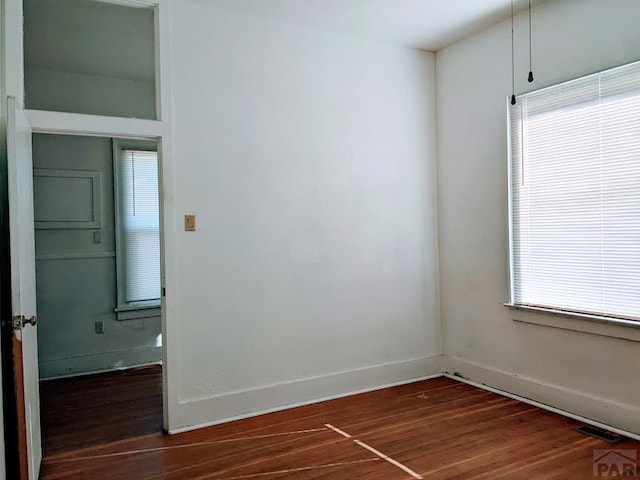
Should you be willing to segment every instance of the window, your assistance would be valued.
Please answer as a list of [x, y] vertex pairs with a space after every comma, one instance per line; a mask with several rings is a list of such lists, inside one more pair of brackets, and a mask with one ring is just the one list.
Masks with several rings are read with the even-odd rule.
[[516, 105], [509, 107], [510, 148], [511, 303], [515, 304], [640, 321], [640, 62], [603, 72], [520, 96]]
[[37, 0], [19, 1], [24, 7], [24, 75], [25, 101], [28, 109], [142, 119], [154, 119], [158, 118], [157, 105], [156, 16], [155, 9], [141, 1]]
[[133, 147], [129, 145], [116, 142], [115, 152], [117, 196], [118, 282], [118, 310], [125, 310], [158, 306], [161, 293], [159, 210], [158, 167], [157, 151]]

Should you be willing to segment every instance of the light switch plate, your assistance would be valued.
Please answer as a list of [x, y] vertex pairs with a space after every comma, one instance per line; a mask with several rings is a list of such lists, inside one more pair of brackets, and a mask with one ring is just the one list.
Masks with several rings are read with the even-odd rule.
[[185, 229], [186, 232], [194, 232], [196, 229], [196, 220], [195, 215], [185, 215], [184, 217]]

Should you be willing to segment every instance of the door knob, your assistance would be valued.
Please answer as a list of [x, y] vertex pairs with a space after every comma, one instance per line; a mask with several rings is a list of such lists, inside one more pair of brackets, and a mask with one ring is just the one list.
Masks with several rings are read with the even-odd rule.
[[23, 315], [18, 316], [14, 317], [13, 322], [13, 328], [17, 330], [18, 330], [26, 326], [26, 325], [30, 325], [35, 326], [37, 323], [37, 318], [35, 315], [28, 318]]

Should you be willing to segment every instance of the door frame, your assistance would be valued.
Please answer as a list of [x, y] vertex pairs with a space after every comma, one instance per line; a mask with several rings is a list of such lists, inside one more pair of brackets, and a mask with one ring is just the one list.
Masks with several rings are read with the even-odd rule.
[[[179, 228], [173, 200], [173, 174], [174, 168], [170, 60], [170, 12], [171, 0], [91, 0], [142, 8], [154, 8], [156, 24], [156, 100], [157, 120], [147, 120], [54, 112], [25, 110], [34, 133], [45, 133], [150, 140], [157, 142], [159, 171], [162, 282], [164, 295], [162, 301], [163, 377], [163, 425], [166, 433], [178, 427], [179, 400], [178, 395], [177, 356], [177, 318], [174, 298], [176, 273], [174, 232]], [[0, 28], [2, 38], [0, 88], [0, 105], [5, 106], [7, 96], [15, 97], [19, 108], [24, 109], [23, 17], [22, 0], [0, 0], [3, 22]], [[3, 318], [11, 318], [9, 287], [6, 267], [0, 273], [0, 313]], [[0, 231], [0, 267], [4, 267], [8, 252], [8, 223], [7, 228]], [[11, 432], [15, 406], [7, 403], [5, 394], [4, 417], [5, 431]], [[10, 446], [17, 443], [7, 436], [5, 446], [7, 469], [14, 461]], [[6, 120], [0, 115], [0, 148], [6, 143]], [[8, 207], [8, 193], [0, 188], [0, 215], [4, 215], [4, 209]], [[2, 349], [0, 372], [12, 371], [12, 367], [6, 359], [6, 349]], [[0, 480], [4, 470], [0, 453]], [[6, 386], [8, 375], [3, 373], [2, 378]], [[9, 300], [8, 317], [5, 304]]]
[[[0, 452], [0, 479], [11, 478], [17, 478], [20, 472], [19, 455], [18, 412], [17, 399], [15, 395], [14, 361], [13, 354], [13, 327], [10, 320], [13, 316], [13, 311], [11, 297], [11, 275], [8, 188], [8, 181], [5, 118], [2, 114], [3, 131], [1, 143], [3, 147], [0, 153], [0, 275], [0, 340], [0, 390], [3, 394], [2, 410], [0, 414], [1, 419], [0, 434], [2, 438], [2, 452]], [[3, 98], [0, 104], [4, 112], [7, 101]]]
[[169, 122], [165, 120], [142, 120], [92, 115], [26, 110], [26, 114], [31, 124], [33, 134], [47, 134], [113, 138], [118, 139], [150, 141], [156, 142], [158, 151], [161, 247], [161, 268], [163, 295], [161, 299], [162, 332], [163, 348], [163, 430], [168, 433], [173, 427], [178, 404], [176, 390], [173, 385], [172, 360], [177, 344], [176, 327], [171, 302], [167, 302], [167, 297], [171, 298], [175, 288], [173, 282], [175, 267], [171, 260], [173, 256], [166, 253], [173, 251], [173, 237], [170, 233], [175, 227], [173, 212], [173, 202], [169, 201], [173, 187], [173, 154], [172, 141]]
[[2, 407], [0, 413], [0, 443], [2, 450], [0, 454], [0, 480], [8, 478], [18, 478], [20, 473], [20, 457], [18, 449], [18, 429], [17, 400], [15, 394], [13, 347], [13, 328], [11, 324], [13, 313], [11, 294], [11, 275], [8, 188], [7, 127], [7, 97], [11, 95], [15, 96], [23, 91], [18, 87], [21, 81], [20, 73], [15, 71], [11, 74], [8, 67], [16, 64], [18, 57], [22, 58], [22, 42], [12, 30], [9, 18], [16, 18], [15, 6], [8, 0], [0, 0], [0, 7], [4, 21], [0, 23], [0, 87], [0, 391], [2, 391]]
[[2, 411], [0, 415], [2, 422], [0, 434], [2, 438], [2, 451], [0, 457], [3, 461], [0, 465], [0, 479], [9, 478], [17, 477], [19, 472], [19, 450], [17, 400], [14, 393], [15, 389], [13, 347], [13, 328], [9, 319], [13, 317], [11, 297], [11, 282], [9, 238], [7, 176], [6, 154], [3, 153], [0, 169], [0, 207], [1, 211], [0, 232], [0, 316], [3, 320], [0, 324], [0, 360], [1, 364], [0, 377], [0, 388], [3, 400]]

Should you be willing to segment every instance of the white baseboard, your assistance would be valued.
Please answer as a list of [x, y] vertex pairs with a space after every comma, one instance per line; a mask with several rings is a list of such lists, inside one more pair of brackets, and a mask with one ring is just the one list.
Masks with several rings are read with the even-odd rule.
[[39, 371], [41, 380], [48, 380], [60, 378], [86, 375], [153, 364], [162, 361], [163, 357], [163, 352], [162, 347], [143, 347], [135, 349], [123, 351], [109, 352], [92, 355], [39, 362]]
[[489, 390], [589, 424], [595, 425], [624, 435], [640, 441], [640, 407], [619, 403], [603, 398], [525, 377], [517, 376], [511, 373], [455, 357], [445, 356], [443, 360], [445, 376]]
[[428, 357], [315, 377], [202, 399], [181, 402], [175, 428], [170, 428], [169, 433], [175, 434], [241, 419], [362, 393], [437, 377], [444, 376], [482, 388], [588, 424], [594, 425], [640, 441], [640, 407], [616, 402], [603, 398], [507, 372], [460, 358], [437, 355]]
[[175, 428], [170, 428], [169, 433], [174, 434], [246, 418], [357, 394], [442, 376], [443, 366], [441, 355], [427, 357], [315, 377], [207, 398], [179, 403], [179, 412]]

